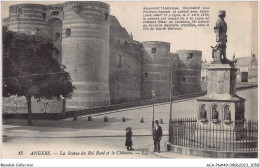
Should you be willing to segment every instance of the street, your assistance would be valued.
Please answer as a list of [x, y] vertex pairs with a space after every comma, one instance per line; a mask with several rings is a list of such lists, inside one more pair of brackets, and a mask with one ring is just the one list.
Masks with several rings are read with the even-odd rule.
[[[134, 109], [124, 110], [120, 112], [114, 112], [96, 115], [92, 115], [92, 121], [87, 121], [87, 117], [79, 117], [77, 121], [70, 119], [56, 121], [34, 120], [34, 126], [26, 126], [26, 121], [17, 119], [10, 120], [6, 120], [3, 126], [3, 133], [4, 137], [2, 147], [2, 154], [3, 158], [9, 158], [13, 157], [20, 158], [25, 158], [29, 157], [36, 158], [116, 158], [150, 158], [159, 157], [151, 152], [153, 145], [153, 141], [151, 135], [152, 113], [152, 106], [146, 106], [148, 107]], [[246, 119], [257, 119], [257, 88], [243, 90], [236, 93], [238, 95], [246, 99], [246, 110], [245, 115]], [[189, 100], [174, 102], [173, 105], [173, 117], [196, 117], [196, 99], [189, 99]], [[156, 106], [155, 107], [155, 119], [162, 120], [163, 135], [166, 135], [162, 138], [161, 145], [162, 151], [165, 151], [164, 144], [168, 137], [169, 104], [161, 104]], [[133, 148], [136, 150], [128, 153], [124, 146], [125, 140], [125, 127], [132, 127], [133, 135]], [[50, 151], [51, 155], [29, 155], [34, 151]], [[108, 122], [104, 122], [104, 116], [108, 116]], [[126, 118], [125, 122], [122, 121], [122, 117]], [[22, 151], [23, 155], [18, 155], [20, 151]], [[143, 117], [144, 123], [140, 122]], [[177, 155], [174, 155], [176, 158], [181, 157]], [[87, 155], [83, 155], [85, 151]]]

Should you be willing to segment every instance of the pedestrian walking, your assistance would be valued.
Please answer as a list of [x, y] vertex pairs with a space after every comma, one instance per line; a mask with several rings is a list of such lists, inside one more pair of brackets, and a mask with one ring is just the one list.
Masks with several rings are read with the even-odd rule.
[[156, 152], [160, 153], [160, 143], [162, 135], [162, 129], [160, 125], [159, 126], [159, 121], [157, 120], [156, 119], [155, 124], [156, 124], [153, 131], [154, 148], [154, 152]]
[[125, 148], [129, 151], [134, 150], [132, 147], [133, 143], [132, 142], [132, 137], [131, 139], [132, 135], [132, 132], [130, 127], [127, 127], [126, 130], [126, 139], [125, 146], [128, 148]]

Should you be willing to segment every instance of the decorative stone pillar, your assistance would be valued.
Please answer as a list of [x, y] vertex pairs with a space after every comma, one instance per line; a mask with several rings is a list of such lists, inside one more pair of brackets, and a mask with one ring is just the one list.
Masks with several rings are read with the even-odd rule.
[[242, 98], [236, 95], [236, 88], [235, 84], [236, 76], [236, 68], [228, 64], [211, 64], [208, 68], [208, 73], [207, 94], [203, 97], [197, 98], [198, 106], [198, 119], [205, 124], [206, 121], [211, 122], [217, 125], [222, 125], [226, 127], [231, 126], [235, 127], [237, 125], [241, 125], [244, 120], [244, 105], [245, 99]]

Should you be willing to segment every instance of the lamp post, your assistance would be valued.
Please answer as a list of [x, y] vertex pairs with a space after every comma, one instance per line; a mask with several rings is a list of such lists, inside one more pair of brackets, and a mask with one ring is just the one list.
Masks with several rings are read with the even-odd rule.
[[170, 79], [169, 83], [170, 95], [170, 110], [169, 125], [169, 142], [172, 142], [173, 135], [172, 134], [173, 129], [172, 126], [173, 128], [172, 123], [172, 90], [173, 86], [172, 82], [172, 78], [173, 72], [172, 74], [173, 68], [173, 58], [171, 58], [170, 65], [170, 76], [169, 81]]
[[153, 90], [152, 93], [152, 97], [153, 109], [152, 122], [152, 130], [154, 130], [154, 100], [156, 92]]
[[173, 64], [173, 58], [171, 58], [170, 67], [170, 76], [169, 80], [170, 78], [169, 84], [170, 82], [170, 115], [169, 119], [170, 123], [169, 121], [170, 124], [172, 120], [172, 90], [173, 86], [172, 82], [172, 78]]

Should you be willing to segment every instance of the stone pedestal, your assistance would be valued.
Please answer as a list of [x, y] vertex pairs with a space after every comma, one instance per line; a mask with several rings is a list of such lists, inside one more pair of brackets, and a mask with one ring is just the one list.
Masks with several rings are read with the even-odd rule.
[[[221, 127], [228, 130], [233, 129], [237, 127], [241, 127], [244, 123], [245, 99], [242, 98], [236, 95], [236, 69], [233, 65], [225, 64], [211, 64], [208, 68], [207, 77], [208, 75], [207, 91], [207, 95], [204, 96], [197, 99], [197, 117], [199, 122], [198, 124], [202, 126], [212, 125], [213, 124], [216, 128]], [[239, 137], [239, 135], [236, 136]]]

